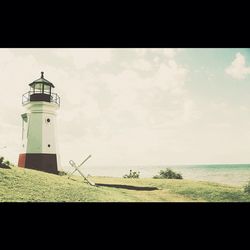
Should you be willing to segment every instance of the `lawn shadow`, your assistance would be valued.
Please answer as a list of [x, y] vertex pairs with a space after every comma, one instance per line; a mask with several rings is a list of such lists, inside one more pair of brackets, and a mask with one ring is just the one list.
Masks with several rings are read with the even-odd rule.
[[156, 187], [151, 187], [135, 186], [128, 185], [114, 184], [109, 184], [95, 183], [97, 187], [99, 186], [108, 187], [117, 188], [126, 189], [140, 191], [149, 191], [160, 190]]

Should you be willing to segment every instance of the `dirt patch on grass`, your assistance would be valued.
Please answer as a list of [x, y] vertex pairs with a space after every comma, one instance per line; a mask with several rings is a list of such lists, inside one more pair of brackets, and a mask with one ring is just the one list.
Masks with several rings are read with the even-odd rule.
[[160, 190], [156, 187], [152, 187], [138, 186], [127, 185], [117, 184], [110, 184], [96, 183], [97, 188], [99, 186], [107, 187], [116, 188], [126, 189], [140, 191], [149, 191]]

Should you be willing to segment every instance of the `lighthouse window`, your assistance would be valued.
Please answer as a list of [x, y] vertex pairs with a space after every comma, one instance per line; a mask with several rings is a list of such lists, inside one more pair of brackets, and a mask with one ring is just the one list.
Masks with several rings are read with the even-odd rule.
[[48, 147], [50, 147], [50, 144], [48, 144]]
[[47, 120], [48, 124], [50, 121], [49, 117]]

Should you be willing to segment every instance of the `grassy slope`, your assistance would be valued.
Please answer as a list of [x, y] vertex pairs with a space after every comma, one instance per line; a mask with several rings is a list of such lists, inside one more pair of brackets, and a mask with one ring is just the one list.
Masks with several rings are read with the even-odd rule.
[[123, 188], [107, 187], [92, 187], [83, 182], [82, 177], [75, 177], [71, 180], [64, 176], [58, 176], [32, 170], [15, 168], [9, 169], [0, 169], [0, 201], [4, 202], [23, 201], [43, 201], [47, 202], [62, 201], [70, 201], [75, 202], [79, 201], [88, 202], [122, 202], [145, 201], [227, 201], [250, 201], [250, 195], [243, 193], [242, 188], [206, 182], [202, 182], [185, 180], [170, 180], [148, 179], [129, 179], [105, 177], [92, 177], [91, 179], [97, 183], [108, 184], [113, 184], [149, 187], [156, 187], [160, 190], [149, 191], [137, 190], [131, 190]]

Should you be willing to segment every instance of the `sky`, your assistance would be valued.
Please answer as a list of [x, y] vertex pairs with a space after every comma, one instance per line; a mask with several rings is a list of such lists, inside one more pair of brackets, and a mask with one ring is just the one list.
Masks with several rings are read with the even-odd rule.
[[59, 153], [61, 158], [62, 166], [66, 166], [71, 159], [80, 162], [91, 153], [91, 165], [108, 165], [112, 166], [133, 165], [211, 164], [222, 163], [250, 163], [250, 49], [194, 49], [186, 48], [142, 49], [71, 49], [0, 49], [0, 84], [1, 88], [0, 109], [0, 155], [17, 164], [21, 143], [21, 114], [25, 112], [21, 103], [22, 95], [29, 90], [28, 84], [40, 77], [40, 72], [44, 70], [44, 77], [55, 85], [54, 92], [61, 96], [61, 105], [57, 117]]

